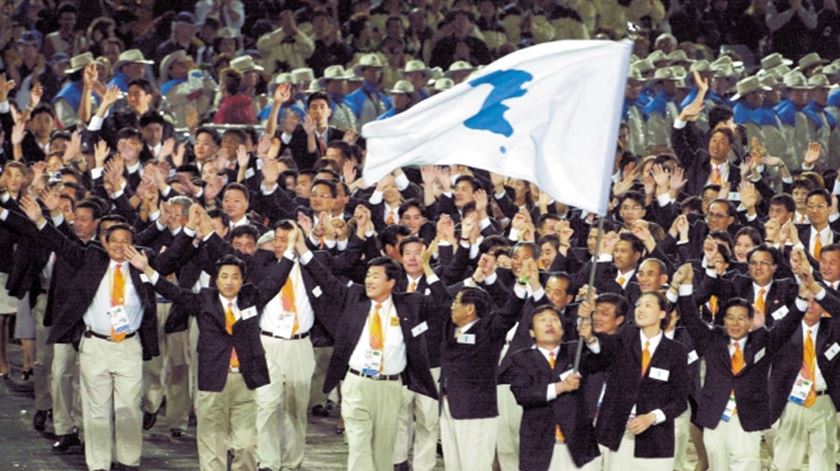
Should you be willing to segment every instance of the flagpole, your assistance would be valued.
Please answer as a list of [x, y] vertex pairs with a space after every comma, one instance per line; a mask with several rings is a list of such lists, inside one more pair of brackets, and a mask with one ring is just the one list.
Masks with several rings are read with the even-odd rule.
[[[604, 221], [604, 217], [599, 217], [595, 247], [592, 256], [592, 261], [587, 288], [587, 291], [584, 299], [585, 301], [591, 299], [594, 289], [595, 277], [597, 265], [600, 254], [600, 250], [603, 237]], [[584, 342], [580, 338], [577, 343], [576, 356], [575, 356], [573, 372], [578, 373]], [[590, 311], [590, 317], [587, 319], [579, 319], [578, 322], [592, 322], [592, 314]]]

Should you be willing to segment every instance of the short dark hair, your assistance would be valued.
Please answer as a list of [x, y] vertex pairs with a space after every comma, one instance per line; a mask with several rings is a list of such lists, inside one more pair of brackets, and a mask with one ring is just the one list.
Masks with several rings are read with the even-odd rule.
[[56, 119], [56, 115], [54, 109], [50, 104], [46, 103], [41, 103], [32, 110], [30, 114], [30, 119], [33, 119], [37, 115], [43, 113], [51, 114], [49, 115], [54, 119]]
[[777, 194], [772, 197], [769, 202], [769, 206], [784, 206], [788, 212], [795, 212], [796, 208], [796, 204], [791, 195], [784, 193], [780, 193], [782, 194]]
[[196, 140], [200, 134], [208, 134], [211, 138], [217, 147], [221, 144], [221, 137], [216, 130], [205, 126], [197, 128], [195, 134]]
[[323, 185], [328, 187], [330, 191], [332, 198], [337, 197], [337, 188], [334, 181], [329, 180], [325, 179], [316, 179], [311, 183], [311, 188], [313, 188], [317, 185]]
[[643, 241], [633, 234], [624, 232], [620, 234], [619, 239], [621, 241], [625, 241], [631, 243], [631, 248], [634, 253], [643, 254], [646, 249]]
[[745, 235], [749, 237], [752, 242], [754, 246], [760, 245], [763, 241], [761, 234], [757, 229], [751, 226], [744, 226], [736, 232], [735, 237], [736, 241], [741, 235]]
[[535, 243], [527, 241], [520, 241], [515, 244], [512, 249], [513, 252], [522, 247], [530, 249], [532, 255], [531, 256], [532, 259], [537, 260], [539, 256], [539, 251], [540, 253], [539, 247]]
[[[708, 121], [710, 129], [714, 129], [720, 123], [727, 121], [733, 117], [733, 112], [729, 107], [723, 106], [713, 106], [708, 112]], [[735, 142], [734, 136], [730, 129], [731, 142]]]
[[224, 211], [219, 208], [215, 208], [208, 211], [208, 215], [211, 219], [220, 218], [223, 225], [227, 227], [230, 223], [230, 219], [228, 215]]
[[316, 100], [324, 100], [329, 108], [332, 104], [332, 102], [328, 94], [321, 92], [314, 92], [308, 96], [307, 101], [307, 110], [311, 106], [312, 102]]
[[111, 235], [116, 231], [121, 230], [126, 231], [130, 233], [133, 241], [135, 234], [134, 228], [128, 224], [123, 222], [120, 222], [110, 226], [104, 233], [104, 237], [106, 241], [110, 241]]
[[382, 246], [390, 245], [394, 246], [398, 244], [400, 237], [407, 237], [411, 235], [409, 227], [399, 224], [393, 224], [385, 227], [379, 234], [379, 239]]
[[827, 189], [821, 188], [817, 188], [810, 191], [807, 196], [806, 201], [813, 196], [821, 196], [828, 205], [831, 205], [831, 196]]
[[353, 150], [351, 145], [341, 140], [332, 140], [327, 143], [327, 148], [334, 148], [339, 150], [345, 159], [353, 159]]
[[102, 210], [100, 204], [97, 203], [90, 199], [84, 199], [75, 205], [74, 209], [78, 209], [85, 208], [90, 210], [94, 219], [100, 219]]
[[138, 78], [131, 80], [128, 84], [127, 88], [134, 86], [141, 88], [145, 93], [150, 95], [154, 94], [155, 90], [152, 84], [147, 80], [143, 78]]
[[773, 264], [778, 266], [781, 260], [781, 256], [779, 250], [766, 244], [762, 244], [755, 247], [748, 253], [747, 260], [749, 261], [755, 253], [760, 252], [766, 252], [770, 254], [773, 260]]
[[747, 309], [749, 319], [753, 319], [754, 315], [754, 308], [751, 302], [744, 298], [740, 297], [735, 297], [730, 299], [724, 304], [723, 309], [724, 315], [731, 307], [742, 307]]
[[827, 245], [821, 249], [821, 254], [834, 251], [840, 251], [840, 243], [836, 242], [831, 244]]
[[139, 121], [139, 127], [143, 128], [151, 124], [158, 124], [165, 127], [166, 122], [161, 114], [155, 111], [150, 111], [145, 112], [140, 118]]
[[396, 261], [391, 258], [382, 256], [383, 257], [376, 257], [368, 262], [368, 268], [380, 266], [384, 268], [387, 280], [399, 280], [402, 276], [403, 271], [401, 266]]
[[130, 127], [123, 127], [117, 132], [115, 141], [119, 142], [117, 141], [124, 139], [135, 139], [141, 142], [141, 144], [143, 140], [142, 135], [136, 128]]
[[482, 317], [488, 314], [489, 309], [492, 305], [492, 299], [486, 291], [480, 288], [472, 287], [464, 287], [458, 292], [461, 296], [460, 301], [462, 305], [469, 304], [474, 306], [477, 316]]
[[413, 198], [407, 200], [400, 205], [399, 210], [399, 214], [404, 214], [408, 209], [412, 208], [416, 208], [420, 213], [423, 217], [427, 217], [427, 214], [424, 205], [421, 204], [419, 200]]
[[223, 195], [231, 190], [236, 190], [241, 192], [244, 196], [247, 201], [250, 201], [250, 195], [247, 187], [241, 183], [235, 182], [231, 182], [226, 185], [222, 193]]
[[424, 240], [418, 237], [414, 236], [409, 236], [403, 238], [399, 243], [399, 251], [400, 255], [403, 255], [405, 246], [412, 243], [418, 243], [425, 246]]
[[296, 225], [292, 220], [284, 219], [277, 222], [274, 227], [275, 231], [279, 229], [279, 230], [290, 231], [295, 229]]
[[481, 188], [477, 181], [473, 176], [467, 175], [461, 175], [455, 179], [455, 185], [463, 181], [468, 182], [471, 186], [473, 191], [476, 191]]
[[603, 293], [597, 296], [595, 300], [595, 304], [607, 303], [615, 306], [615, 318], [622, 317], [626, 320], [629, 310], [629, 303], [622, 295], [615, 293], [611, 293]]
[[111, 222], [119, 224], [127, 224], [127, 221], [125, 217], [119, 214], [113, 213], [108, 213], [100, 218], [100, 226], [106, 223]]
[[550, 305], [546, 304], [541, 306], [536, 307], [532, 312], [530, 318], [529, 327], [533, 329], [533, 320], [536, 316], [545, 312], [550, 312], [554, 314], [561, 322], [562, 327], [562, 317], [559, 311]]
[[250, 224], [245, 224], [247, 225], [238, 226], [232, 229], [231, 234], [231, 240], [239, 237], [246, 236], [252, 237], [255, 243], [256, 243], [260, 235], [258, 229], [254, 226]]
[[230, 265], [238, 267], [241, 275], [244, 280], [247, 274], [247, 265], [243, 260], [232, 254], [226, 254], [217, 260], [215, 264], [218, 277], [218, 273], [223, 266], [228, 266]]

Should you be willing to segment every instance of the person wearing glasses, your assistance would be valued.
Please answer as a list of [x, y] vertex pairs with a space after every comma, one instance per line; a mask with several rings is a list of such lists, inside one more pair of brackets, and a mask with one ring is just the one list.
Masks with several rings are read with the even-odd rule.
[[827, 190], [820, 188], [809, 192], [806, 201], [806, 213], [810, 224], [797, 226], [799, 239], [804, 247], [811, 263], [814, 267], [818, 267], [821, 253], [823, 248], [835, 242], [840, 242], [840, 219], [836, 213], [837, 207], [832, 208], [832, 197]]

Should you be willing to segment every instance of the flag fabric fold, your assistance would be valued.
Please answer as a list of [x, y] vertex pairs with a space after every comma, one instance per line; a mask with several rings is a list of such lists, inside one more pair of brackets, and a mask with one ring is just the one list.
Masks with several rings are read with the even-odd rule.
[[568, 40], [540, 44], [510, 54], [492, 63], [461, 84], [421, 102], [410, 109], [391, 118], [366, 124], [361, 132], [367, 141], [367, 155], [363, 171], [364, 181], [373, 184], [396, 168], [406, 166], [462, 164], [533, 182], [557, 201], [603, 215], [607, 213], [612, 171], [632, 43], [594, 40]]

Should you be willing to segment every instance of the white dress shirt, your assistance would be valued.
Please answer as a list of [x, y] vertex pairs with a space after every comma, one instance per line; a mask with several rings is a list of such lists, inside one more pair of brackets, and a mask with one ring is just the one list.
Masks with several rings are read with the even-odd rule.
[[[314, 311], [310, 303], [302, 275], [300, 262], [295, 259], [291, 252], [287, 251], [283, 256], [293, 261], [293, 266], [289, 274], [293, 288], [295, 304], [295, 309], [298, 319], [298, 335], [309, 332], [315, 321]], [[276, 295], [268, 302], [263, 311], [260, 322], [260, 329], [284, 338], [291, 338], [292, 332], [284, 332], [280, 320], [281, 314], [287, 314], [283, 308], [279, 290]]]
[[[381, 374], [388, 375], [402, 374], [407, 365], [407, 349], [399, 323], [399, 318], [391, 297], [390, 296], [382, 302], [379, 314], [383, 328], [384, 340], [384, 349], [382, 357], [383, 361]], [[370, 320], [377, 303], [372, 300], [370, 310], [366, 318], [364, 327], [349, 360], [350, 368], [360, 371], [366, 368], [366, 355], [370, 348]], [[396, 322], [391, 320], [395, 318]]]
[[[107, 273], [102, 277], [95, 295], [90, 305], [82, 317], [88, 329], [102, 335], [111, 335], [111, 326], [109, 311], [112, 307], [111, 299], [114, 274], [118, 263], [110, 259]], [[129, 333], [137, 331], [140, 327], [143, 315], [143, 309], [140, 297], [135, 288], [131, 277], [128, 262], [123, 262], [120, 269], [124, 280], [124, 296], [125, 302], [124, 307], [129, 325]]]

